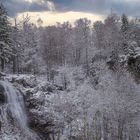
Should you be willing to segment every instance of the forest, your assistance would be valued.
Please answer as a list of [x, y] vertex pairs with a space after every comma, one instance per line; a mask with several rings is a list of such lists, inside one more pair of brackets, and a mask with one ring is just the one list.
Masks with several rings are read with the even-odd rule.
[[67, 22], [61, 23], [57, 22], [56, 25], [48, 26], [43, 26], [43, 22], [40, 17], [36, 23], [32, 23], [29, 15], [24, 15], [20, 21], [15, 18], [13, 23], [10, 22], [7, 10], [2, 3], [0, 6], [0, 79], [0, 139], [3, 140], [140, 140], [140, 64], [140, 19], [136, 18], [129, 18], [126, 14], [118, 15], [115, 12], [111, 11], [104, 21], [97, 21], [93, 23], [88, 18], [82, 18], [75, 21], [74, 24]]

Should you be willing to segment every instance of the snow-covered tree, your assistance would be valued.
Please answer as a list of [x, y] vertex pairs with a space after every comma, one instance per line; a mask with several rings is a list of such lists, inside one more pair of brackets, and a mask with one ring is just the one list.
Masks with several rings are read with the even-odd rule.
[[112, 13], [112, 14], [107, 17], [107, 19], [105, 19], [104, 31], [105, 39], [105, 43], [104, 41], [105, 45], [105, 48], [111, 51], [117, 51], [121, 48], [118, 47], [120, 47], [119, 40], [120, 42], [120, 37], [118, 23], [119, 19], [117, 15]]
[[129, 26], [129, 24], [127, 16], [124, 14], [123, 14], [121, 18], [122, 25], [121, 26], [121, 30], [122, 32], [126, 32], [128, 30]]
[[9, 62], [10, 59], [12, 54], [12, 42], [10, 38], [10, 25], [8, 19], [8, 15], [6, 10], [2, 3], [0, 5], [0, 51], [1, 67], [1, 68], [3, 72], [5, 68], [5, 64], [8, 62]]
[[129, 22], [127, 16], [124, 14], [123, 13], [121, 20], [122, 23], [121, 28], [121, 32], [122, 36], [121, 34], [122, 38], [122, 48], [124, 53], [127, 54], [128, 53], [129, 45], [129, 39], [130, 35], [129, 30]]
[[22, 49], [22, 54], [21, 61], [22, 59], [21, 66], [21, 71], [24, 73], [37, 73], [38, 65], [37, 66], [38, 61], [39, 60], [37, 60], [39, 56], [37, 56], [38, 54], [38, 38], [37, 29], [35, 25], [31, 23], [30, 22], [30, 18], [27, 14], [26, 18], [25, 16], [21, 22], [21, 46], [20, 46]]
[[93, 30], [95, 31], [95, 39], [93, 38], [95, 42], [95, 46], [99, 49], [103, 49], [102, 48], [104, 49], [105, 47], [104, 34], [105, 34], [104, 31], [104, 24], [100, 21], [96, 21], [98, 22], [95, 22], [93, 26]]
[[[89, 50], [88, 50], [91, 44], [90, 35], [91, 35], [90, 33], [90, 29], [91, 21], [85, 18], [84, 19], [80, 19], [75, 22], [76, 39], [76, 47], [75, 45], [76, 51], [76, 60], [74, 60], [78, 62], [76, 63], [80, 63], [79, 61], [83, 62], [81, 63], [85, 65], [86, 71], [87, 76], [89, 73]], [[82, 60], [82, 61], [80, 60], [81, 58]]]

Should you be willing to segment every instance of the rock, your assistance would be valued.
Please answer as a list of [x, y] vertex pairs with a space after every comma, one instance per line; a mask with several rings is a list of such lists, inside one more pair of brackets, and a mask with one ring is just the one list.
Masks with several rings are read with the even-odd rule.
[[2, 77], [6, 76], [6, 74], [2, 72], [0, 72], [0, 77]]
[[47, 117], [47, 115], [43, 114], [45, 115], [38, 114], [38, 112], [31, 111], [29, 114], [29, 125], [31, 129], [35, 131], [38, 135], [42, 136], [42, 138], [43, 140], [45, 139], [50, 140], [50, 134], [54, 133], [53, 132], [53, 131], [54, 130], [50, 129], [54, 127], [53, 120], [49, 118], [51, 118], [52, 117]]
[[129, 67], [134, 67], [135, 66], [136, 58], [132, 56], [130, 56], [129, 58], [128, 56], [128, 60], [127, 63]]
[[6, 79], [11, 82], [14, 83], [18, 84], [24, 87], [25, 88], [34, 88], [35, 87], [37, 83], [36, 82], [36, 77], [31, 75], [32, 76], [26, 75], [19, 75], [21, 76], [17, 75], [12, 75], [14, 76], [7, 76]]
[[48, 92], [53, 92], [53, 88], [50, 86], [48, 86], [47, 89]]
[[3, 86], [1, 84], [0, 87], [0, 104], [4, 104], [6, 102], [6, 98], [4, 94], [5, 91]]
[[57, 89], [58, 90], [64, 91], [64, 88], [62, 86], [58, 86]]

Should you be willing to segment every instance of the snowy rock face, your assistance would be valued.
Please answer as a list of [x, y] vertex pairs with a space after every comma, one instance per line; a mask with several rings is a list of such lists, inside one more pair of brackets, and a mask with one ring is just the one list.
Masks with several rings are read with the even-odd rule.
[[20, 140], [24, 138], [26, 140], [35, 139], [37, 138], [36, 134], [35, 134], [29, 130], [27, 118], [26, 112], [24, 106], [24, 101], [21, 93], [12, 86], [12, 84], [7, 81], [0, 81], [0, 85], [1, 89], [0, 95], [2, 98], [1, 97], [0, 112], [0, 122], [1, 126], [0, 137], [2, 140]]

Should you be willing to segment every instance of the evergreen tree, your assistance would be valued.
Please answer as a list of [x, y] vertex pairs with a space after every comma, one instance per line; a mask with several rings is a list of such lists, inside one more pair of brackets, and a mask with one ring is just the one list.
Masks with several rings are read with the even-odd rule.
[[10, 33], [10, 28], [8, 20], [8, 15], [6, 10], [4, 6], [2, 5], [4, 4], [0, 4], [0, 52], [1, 68], [3, 72], [4, 70], [6, 61], [7, 62], [9, 62], [9, 60], [11, 56], [12, 52], [11, 54], [12, 51], [10, 45], [11, 47], [12, 41], [10, 39], [9, 35]]
[[20, 69], [19, 68], [20, 63], [19, 61], [22, 56], [23, 52], [23, 50], [22, 52], [23, 48], [21, 46], [22, 43], [21, 38], [23, 41], [22, 30], [20, 30], [20, 24], [16, 22], [18, 21], [15, 19], [15, 25], [13, 26], [11, 26], [10, 34], [10, 38], [11, 38], [13, 44], [12, 47], [12, 60], [11, 58], [12, 64], [12, 69], [13, 73], [19, 73]]
[[24, 61], [22, 61], [22, 68], [23, 72], [30, 73], [37, 73], [37, 56], [36, 56], [38, 51], [37, 44], [38, 46], [37, 33], [37, 29], [35, 25], [29, 22], [30, 20], [31, 19], [27, 16], [24, 20], [23, 23], [23, 27], [22, 36], [21, 41], [22, 39], [22, 46], [21, 46], [23, 49], [23, 56], [22, 56]]
[[121, 20], [122, 24], [121, 27], [122, 41], [122, 48], [124, 53], [127, 54], [128, 52], [128, 50], [129, 42], [128, 42], [130, 34], [129, 36], [129, 24], [127, 16], [124, 14], [123, 13]]
[[127, 16], [124, 14], [123, 14], [121, 19], [122, 25], [121, 26], [121, 30], [122, 32], [126, 32], [128, 29], [129, 24]]

